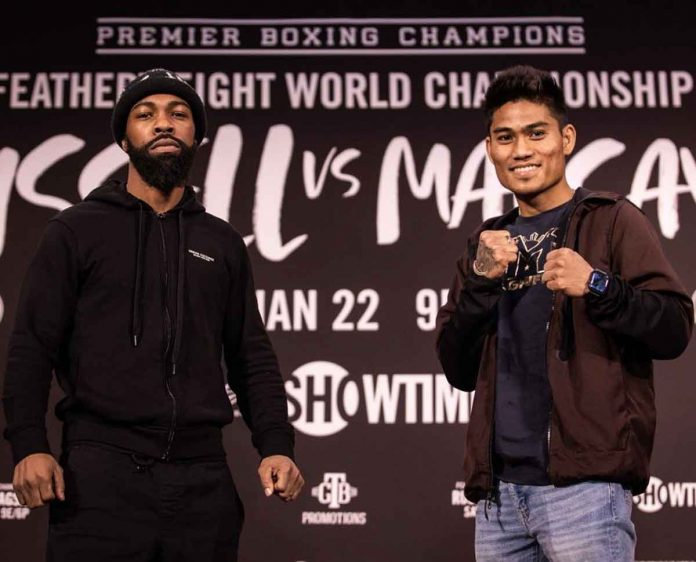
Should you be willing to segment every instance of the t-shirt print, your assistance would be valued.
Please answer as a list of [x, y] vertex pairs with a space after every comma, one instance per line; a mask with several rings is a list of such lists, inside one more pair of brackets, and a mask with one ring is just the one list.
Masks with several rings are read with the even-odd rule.
[[542, 233], [532, 232], [528, 234], [520, 233], [512, 238], [518, 248], [518, 256], [517, 261], [510, 264], [507, 269], [503, 284], [504, 290], [513, 291], [540, 284], [543, 273], [547, 254], [559, 246], [558, 235], [561, 227], [555, 226]]

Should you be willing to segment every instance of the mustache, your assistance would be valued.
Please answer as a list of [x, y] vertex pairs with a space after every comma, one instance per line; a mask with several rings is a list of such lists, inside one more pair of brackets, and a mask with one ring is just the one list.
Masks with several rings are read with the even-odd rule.
[[150, 149], [154, 144], [162, 140], [171, 140], [177, 143], [182, 150], [189, 148], [183, 141], [170, 134], [161, 134], [144, 145], [143, 149], [146, 150]]

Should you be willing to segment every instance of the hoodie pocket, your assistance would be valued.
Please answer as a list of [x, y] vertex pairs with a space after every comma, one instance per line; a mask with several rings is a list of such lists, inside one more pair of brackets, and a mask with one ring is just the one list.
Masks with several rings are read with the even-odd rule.
[[623, 372], [619, 364], [609, 358], [593, 357], [584, 354], [579, 359], [577, 353], [571, 360], [571, 368], [560, 386], [556, 380], [553, 392], [554, 396], [555, 416], [558, 422], [558, 433], [564, 448], [582, 456], [588, 451], [607, 452], [626, 450], [631, 432], [629, 407]]

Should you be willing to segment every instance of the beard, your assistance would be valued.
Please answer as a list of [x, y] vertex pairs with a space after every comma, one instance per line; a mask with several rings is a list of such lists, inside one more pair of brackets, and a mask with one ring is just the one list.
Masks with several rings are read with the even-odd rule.
[[[193, 162], [197, 147], [195, 141], [192, 146], [188, 146], [180, 140], [170, 135], [161, 135], [141, 147], [135, 147], [131, 141], [126, 137], [128, 147], [126, 151], [134, 167], [146, 183], [167, 195], [177, 186], [183, 186], [187, 178]], [[180, 150], [178, 154], [170, 154], [150, 155], [149, 150], [154, 143], [165, 138], [173, 140], [179, 145]]]

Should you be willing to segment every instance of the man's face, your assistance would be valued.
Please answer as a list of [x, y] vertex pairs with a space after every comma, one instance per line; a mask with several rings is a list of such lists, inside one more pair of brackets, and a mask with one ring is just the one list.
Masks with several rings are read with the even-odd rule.
[[575, 143], [575, 128], [571, 125], [567, 125], [561, 129], [558, 121], [546, 105], [524, 100], [519, 100], [506, 103], [494, 112], [486, 143], [488, 155], [495, 168], [499, 181], [517, 197], [526, 200], [532, 199], [559, 186], [566, 187], [565, 174], [565, 158], [572, 153]]
[[142, 99], [134, 105], [128, 116], [125, 139], [122, 146], [128, 154], [132, 163], [145, 182], [165, 193], [169, 193], [173, 188], [183, 184], [191, 167], [196, 149], [195, 140], [195, 128], [191, 110], [188, 104], [177, 96], [166, 94], [155, 94]]

